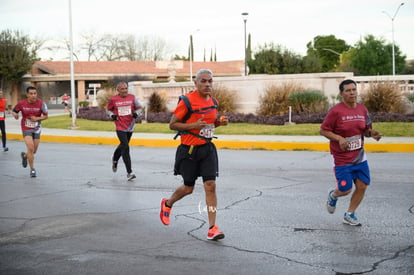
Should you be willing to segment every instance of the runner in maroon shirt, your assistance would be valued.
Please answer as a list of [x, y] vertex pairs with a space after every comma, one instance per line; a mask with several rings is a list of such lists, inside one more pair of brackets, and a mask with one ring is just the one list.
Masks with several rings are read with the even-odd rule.
[[368, 111], [365, 106], [357, 103], [357, 90], [355, 81], [349, 79], [341, 82], [339, 86], [342, 101], [330, 109], [320, 128], [320, 134], [324, 136], [330, 140], [330, 151], [333, 158], [335, 175], [337, 182], [337, 186], [329, 191], [327, 204], [327, 209], [329, 213], [333, 214], [335, 210], [338, 197], [345, 196], [352, 192], [353, 183], [355, 186], [355, 190], [352, 195], [348, 209], [344, 215], [343, 222], [350, 225], [361, 225], [355, 215], [355, 211], [361, 202], [364, 196], [366, 188], [370, 183], [370, 174], [366, 154], [364, 150], [364, 137], [371, 137], [378, 141], [381, 137], [381, 133], [372, 129], [372, 123]]
[[27, 152], [22, 152], [21, 155], [22, 161], [22, 165], [24, 168], [27, 167], [27, 162], [29, 162], [30, 170], [30, 177], [36, 177], [36, 171], [34, 167], [34, 156], [37, 151], [40, 142], [41, 126], [41, 121], [48, 118], [48, 112], [47, 105], [41, 100], [37, 98], [37, 90], [34, 86], [30, 86], [26, 89], [26, 93], [27, 99], [20, 100], [18, 103], [13, 109], [12, 113], [15, 119], [19, 119], [19, 112], [22, 112], [21, 127], [22, 131], [24, 140], [27, 148]]
[[125, 82], [119, 82], [116, 87], [118, 94], [111, 97], [107, 107], [107, 114], [114, 120], [116, 128], [116, 132], [119, 139], [120, 143], [114, 152], [112, 159], [112, 168], [113, 172], [117, 172], [117, 165], [121, 155], [127, 171], [127, 178], [129, 181], [137, 177], [135, 175], [132, 171], [131, 163], [129, 143], [135, 128], [135, 120], [141, 112], [142, 107], [134, 95], [128, 93], [128, 84]]

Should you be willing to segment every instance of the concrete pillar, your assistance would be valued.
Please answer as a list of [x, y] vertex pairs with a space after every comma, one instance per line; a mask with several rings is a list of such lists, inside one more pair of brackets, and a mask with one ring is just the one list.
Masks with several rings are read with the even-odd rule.
[[78, 102], [85, 101], [85, 90], [86, 92], [85, 85], [85, 81], [83, 80], [77, 80], [77, 89], [78, 95], [77, 93], [78, 98]]

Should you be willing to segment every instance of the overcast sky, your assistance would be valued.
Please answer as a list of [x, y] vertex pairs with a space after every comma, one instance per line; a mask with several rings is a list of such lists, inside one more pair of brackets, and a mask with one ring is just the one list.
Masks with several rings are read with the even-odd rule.
[[[401, 2], [397, 0], [274, 0], [211, 0], [207, 1], [169, 0], [152, 0], [147, 1], [131, 0], [72, 0], [72, 26], [75, 45], [79, 33], [126, 33], [138, 36], [148, 35], [163, 38], [171, 47], [176, 54], [187, 56], [189, 37], [192, 33], [196, 61], [202, 61], [205, 49], [209, 60], [211, 49], [216, 49], [217, 61], [244, 59], [244, 24], [241, 13], [248, 12], [247, 31], [251, 36], [253, 52], [258, 45], [273, 42], [301, 55], [306, 55], [306, 44], [318, 35], [334, 35], [352, 45], [369, 33], [392, 42], [392, 18]], [[69, 39], [69, 0], [0, 0], [0, 30], [10, 29], [22, 31], [27, 34], [45, 39]], [[395, 43], [409, 59], [414, 59], [414, 0], [408, 0], [400, 9], [394, 21], [394, 30]]]

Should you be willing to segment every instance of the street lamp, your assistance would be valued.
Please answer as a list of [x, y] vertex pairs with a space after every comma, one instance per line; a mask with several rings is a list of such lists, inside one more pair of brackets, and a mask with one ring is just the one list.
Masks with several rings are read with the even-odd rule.
[[190, 40], [189, 53], [190, 57], [189, 55], [190, 69], [190, 81], [194, 80], [193, 79], [193, 70], [192, 66], [193, 60], [193, 42], [192, 44], [193, 33], [197, 32], [200, 30], [198, 29], [196, 30], [191, 34], [190, 35]]
[[74, 56], [73, 49], [73, 41], [72, 20], [72, 9], [71, 0], [68, 0], [69, 8], [69, 39], [70, 45], [69, 43], [70, 49], [70, 85], [71, 89], [72, 109], [72, 127], [70, 128], [74, 129], [77, 128], [76, 123], [76, 108], [75, 103], [76, 105], [75, 96], [75, 90], [74, 69], [74, 65], [73, 54]]
[[322, 48], [322, 50], [328, 51], [333, 53], [339, 56], [343, 55], [342, 54], [334, 50], [327, 48]]
[[396, 10], [395, 15], [391, 17], [389, 13], [385, 11], [382, 12], [384, 13], [391, 19], [392, 23], [392, 64], [393, 76], [395, 76], [395, 49], [394, 32], [394, 20], [400, 8], [400, 7], [404, 5], [404, 3], [400, 3], [400, 4]]
[[246, 24], [248, 16], [248, 13], [246, 12], [244, 12], [241, 14], [244, 22], [244, 71], [246, 77], [247, 75], [247, 54], [246, 37]]

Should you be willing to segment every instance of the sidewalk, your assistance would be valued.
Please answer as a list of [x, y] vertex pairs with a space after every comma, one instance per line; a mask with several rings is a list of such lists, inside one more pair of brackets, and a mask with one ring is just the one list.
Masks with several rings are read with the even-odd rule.
[[[218, 148], [237, 149], [278, 150], [294, 150], [329, 151], [329, 142], [325, 137], [319, 136], [290, 136], [268, 135], [220, 135], [214, 142]], [[42, 128], [41, 142], [52, 142], [73, 143], [90, 144], [117, 145], [119, 142], [115, 132], [90, 131]], [[414, 152], [414, 137], [384, 137], [378, 142], [368, 137], [365, 141], [365, 147], [367, 152]], [[166, 147], [176, 147], [179, 143], [179, 139], [174, 140], [174, 131], [169, 134], [162, 134], [140, 133], [139, 126], [138, 124], [130, 143], [133, 146]], [[20, 119], [16, 120], [10, 115], [6, 115], [6, 131], [8, 140], [22, 140], [20, 125]], [[48, 116], [61, 115], [65, 111], [51, 109]]]

